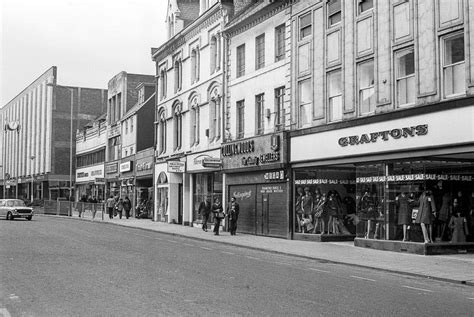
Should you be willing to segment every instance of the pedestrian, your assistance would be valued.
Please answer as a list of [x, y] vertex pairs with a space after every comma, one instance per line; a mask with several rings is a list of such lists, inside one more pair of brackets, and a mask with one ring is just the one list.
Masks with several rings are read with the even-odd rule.
[[208, 197], [206, 197], [205, 201], [201, 202], [199, 208], [198, 213], [202, 215], [202, 230], [206, 232], [208, 231], [207, 223], [211, 211], [211, 207], [210, 198]]
[[227, 208], [227, 214], [229, 218], [229, 222], [230, 232], [231, 235], [236, 235], [237, 223], [238, 218], [239, 214], [239, 205], [236, 201], [236, 197], [232, 197], [228, 207]]
[[113, 196], [114, 195], [110, 195], [106, 202], [107, 210], [110, 219], [113, 219], [114, 214], [115, 200]]
[[125, 212], [125, 215], [126, 219], [129, 219], [130, 215], [130, 211], [132, 206], [131, 207], [131, 202], [127, 195], [123, 202], [123, 208]]
[[120, 197], [116, 203], [115, 207], [118, 215], [120, 220], [121, 218], [122, 220], [122, 215], [124, 207], [123, 204], [123, 199], [121, 198]]
[[214, 229], [213, 231], [215, 235], [219, 235], [219, 229], [221, 221], [221, 219], [225, 218], [222, 205], [218, 198], [216, 198], [212, 207], [212, 211], [214, 215]]

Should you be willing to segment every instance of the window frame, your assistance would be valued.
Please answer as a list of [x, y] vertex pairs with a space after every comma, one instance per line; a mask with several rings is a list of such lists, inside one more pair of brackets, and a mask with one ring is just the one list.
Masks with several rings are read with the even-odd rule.
[[284, 112], [284, 102], [285, 90], [285, 86], [281, 86], [274, 89], [274, 114], [275, 112], [274, 123], [275, 131], [282, 131], [284, 126], [284, 121], [285, 117]]
[[[462, 32], [455, 32], [446, 35], [441, 38], [442, 46], [441, 44], [442, 49], [441, 60], [441, 74], [442, 82], [441, 80], [443, 98], [451, 98], [465, 95], [467, 86], [466, 81], [466, 76], [465, 71], [463, 68], [464, 82], [463, 80], [464, 86], [464, 91], [457, 93], [446, 94], [446, 69], [450, 68], [454, 69], [454, 67], [462, 65], [466, 63], [466, 45], [465, 34]], [[446, 64], [446, 51], [447, 53], [446, 45], [447, 41], [455, 39], [456, 38], [463, 38], [463, 44], [464, 60], [460, 61], [450, 64]]]
[[255, 70], [258, 70], [265, 67], [265, 33], [263, 33], [255, 38]]
[[[313, 32], [312, 28], [313, 24], [313, 18], [312, 11], [310, 11], [300, 15], [298, 19], [298, 40], [301, 41], [306, 39], [311, 36]], [[302, 24], [302, 23], [303, 18], [309, 16], [309, 24], [303, 25]], [[306, 30], [309, 29], [309, 33], [305, 33]]]
[[[416, 63], [414, 47], [411, 47], [403, 49], [394, 52], [394, 65], [395, 87], [395, 92], [396, 104], [398, 108], [407, 107], [416, 104], [416, 90], [413, 96], [413, 102], [405, 103], [402, 104], [400, 101], [399, 95], [400, 81], [406, 81], [407, 83], [410, 78], [414, 78], [413, 79], [416, 84]], [[399, 62], [401, 57], [408, 55], [408, 54], [413, 53], [413, 72], [412, 74], [400, 76], [399, 73], [400, 66]], [[409, 95], [407, 91], [405, 91], [405, 95]], [[407, 86], [409, 85], [404, 85]]]
[[260, 135], [264, 134], [264, 128], [265, 102], [264, 93], [260, 93], [260, 94], [255, 95], [255, 135]]
[[356, 0], [357, 2], [357, 15], [359, 15], [359, 16], [367, 13], [374, 9], [374, 2], [373, 0], [369, 0], [372, 1], [372, 6], [363, 10], [363, 6], [362, 4], [368, 0]]
[[243, 99], [236, 102], [236, 139], [240, 139], [244, 138], [245, 132], [245, 99]]
[[[327, 27], [330, 28], [334, 27], [338, 25], [342, 22], [342, 1], [340, 0], [328, 0], [326, 4], [327, 16]], [[335, 8], [337, 10], [330, 13], [330, 9], [331, 5], [335, 5], [336, 4], [339, 3], [339, 9]], [[340, 17], [338, 21], [334, 22], [332, 22], [332, 18], [338, 15]]]
[[236, 47], [236, 79], [245, 75], [245, 43]]
[[[314, 101], [313, 98], [309, 98], [309, 102], [303, 103], [301, 98], [303, 85], [302, 84], [307, 82], [309, 85], [311, 93], [312, 91], [312, 78], [310, 77], [308, 78], [304, 78], [298, 81], [297, 84], [298, 93], [297, 97], [298, 107], [298, 125], [299, 127], [303, 127], [307, 125], [307, 124], [311, 125], [313, 114], [312, 116], [313, 105]], [[304, 107], [308, 107], [309, 112], [307, 115], [309, 122], [307, 123], [303, 123], [301, 114]]]
[[[374, 59], [367, 59], [356, 64], [357, 80], [357, 103], [359, 111], [359, 115], [369, 115], [374, 113], [375, 111], [376, 106], [375, 101], [375, 63]], [[361, 73], [360, 69], [364, 64], [368, 64], [371, 63], [372, 65], [373, 72], [372, 73], [372, 84], [366, 87], [361, 87], [360, 81], [361, 77], [360, 78]], [[361, 92], [370, 90], [372, 89], [373, 91], [372, 95], [373, 101], [373, 105], [369, 104], [369, 110], [371, 111], [366, 112], [362, 112], [361, 96]]]
[[286, 54], [285, 53], [285, 40], [286, 24], [284, 23], [274, 28], [276, 29], [275, 30], [275, 62], [278, 62], [285, 59]]
[[[343, 77], [342, 79], [343, 74], [342, 69], [338, 68], [331, 71], [327, 72], [326, 77], [327, 75], [327, 104], [328, 122], [337, 122], [342, 120], [344, 112], [343, 101]], [[331, 77], [336, 75], [337, 73], [340, 77], [340, 91], [337, 93], [332, 95], [331, 92], [332, 91], [331, 86], [332, 80], [331, 82]], [[331, 105], [331, 101], [337, 99], [335, 98], [340, 98], [340, 117], [334, 119], [333, 112], [333, 108]]]

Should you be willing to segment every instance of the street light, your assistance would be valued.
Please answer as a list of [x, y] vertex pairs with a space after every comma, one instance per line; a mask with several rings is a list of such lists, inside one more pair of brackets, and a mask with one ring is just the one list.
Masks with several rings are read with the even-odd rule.
[[31, 175], [31, 203], [33, 203], [34, 199], [34, 179], [33, 166], [35, 158], [35, 155], [33, 155], [30, 157], [32, 162]]

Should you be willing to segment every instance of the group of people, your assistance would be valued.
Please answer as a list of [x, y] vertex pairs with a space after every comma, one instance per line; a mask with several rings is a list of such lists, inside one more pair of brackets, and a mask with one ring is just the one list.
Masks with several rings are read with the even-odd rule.
[[109, 216], [110, 219], [112, 219], [116, 216], [118, 216], [120, 220], [122, 217], [123, 212], [125, 212], [125, 215], [126, 219], [129, 219], [132, 206], [130, 199], [129, 199], [127, 195], [124, 199], [118, 197], [118, 196], [114, 197], [112, 194], [107, 200], [106, 202], [107, 212]]
[[295, 205], [297, 226], [300, 233], [310, 233], [331, 234], [351, 234], [345, 225], [344, 220], [348, 215], [348, 213], [353, 213], [353, 211], [348, 212], [348, 206], [356, 205], [354, 202], [342, 200], [339, 194], [336, 190], [331, 190], [326, 194], [316, 189], [314, 196], [308, 187], [298, 187]]
[[221, 220], [227, 216], [229, 221], [229, 230], [231, 235], [236, 235], [237, 226], [237, 222], [239, 214], [240, 208], [239, 204], [236, 202], [236, 198], [232, 197], [227, 207], [226, 214], [219, 199], [215, 197], [213, 205], [210, 201], [210, 197], [206, 197], [205, 201], [201, 202], [199, 206], [198, 212], [202, 217], [202, 230], [206, 232], [208, 231], [208, 224], [209, 218], [212, 211], [214, 222], [214, 227], [213, 231], [215, 235], [219, 235], [219, 231]]

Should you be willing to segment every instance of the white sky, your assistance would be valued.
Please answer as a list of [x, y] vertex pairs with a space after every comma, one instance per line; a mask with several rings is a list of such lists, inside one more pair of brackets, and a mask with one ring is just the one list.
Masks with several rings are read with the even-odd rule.
[[153, 75], [155, 74], [154, 64], [151, 60], [151, 47], [158, 47], [166, 41], [165, 22], [167, 0], [0, 0], [0, 108], [6, 104], [43, 73], [52, 66], [58, 66], [58, 85], [66, 85], [106, 89], [108, 81], [120, 71]]

